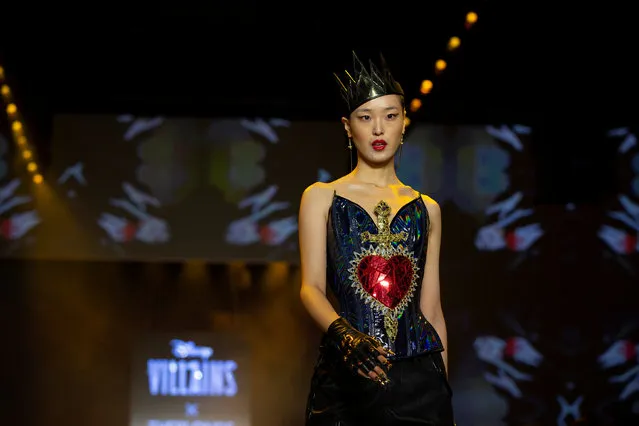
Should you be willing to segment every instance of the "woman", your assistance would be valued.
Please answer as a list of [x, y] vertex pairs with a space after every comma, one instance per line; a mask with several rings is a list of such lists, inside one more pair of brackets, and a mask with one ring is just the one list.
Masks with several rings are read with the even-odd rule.
[[[306, 426], [415, 425], [453, 426], [450, 386], [447, 381], [446, 328], [441, 306], [438, 269], [441, 231], [440, 209], [436, 202], [401, 183], [395, 172], [394, 158], [403, 143], [405, 124], [404, 94], [400, 85], [394, 80], [383, 61], [380, 70], [371, 63], [368, 71], [354, 54], [354, 69], [346, 84], [340, 83], [347, 110], [342, 120], [348, 137], [348, 147], [357, 149], [357, 165], [351, 173], [330, 183], [315, 183], [304, 191], [300, 202], [299, 230], [302, 278], [301, 299], [309, 313], [325, 333], [320, 346], [320, 354], [312, 380], [306, 419]], [[327, 298], [327, 283], [340, 304], [338, 314]]]

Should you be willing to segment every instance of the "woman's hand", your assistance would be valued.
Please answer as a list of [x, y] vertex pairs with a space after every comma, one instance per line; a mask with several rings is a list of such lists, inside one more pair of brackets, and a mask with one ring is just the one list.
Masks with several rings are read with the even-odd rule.
[[387, 375], [390, 364], [385, 355], [390, 354], [381, 345], [378, 340], [370, 336], [360, 332], [351, 326], [344, 318], [340, 317], [331, 324], [328, 329], [328, 335], [338, 346], [342, 353], [344, 361], [351, 370], [363, 377], [371, 379], [375, 381], [382, 386], [388, 385], [391, 382]]

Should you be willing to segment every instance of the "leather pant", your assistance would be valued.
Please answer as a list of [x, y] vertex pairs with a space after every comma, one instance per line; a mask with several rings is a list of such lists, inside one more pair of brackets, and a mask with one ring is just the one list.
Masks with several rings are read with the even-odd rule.
[[445, 375], [443, 360], [440, 352], [431, 353], [409, 358], [395, 360], [389, 372], [391, 384], [385, 388], [381, 388], [375, 382], [354, 374], [345, 368], [338, 359], [336, 354], [331, 354], [329, 350], [324, 350], [320, 355], [313, 375], [306, 413], [306, 426], [402, 426], [406, 425], [453, 426], [452, 392]]

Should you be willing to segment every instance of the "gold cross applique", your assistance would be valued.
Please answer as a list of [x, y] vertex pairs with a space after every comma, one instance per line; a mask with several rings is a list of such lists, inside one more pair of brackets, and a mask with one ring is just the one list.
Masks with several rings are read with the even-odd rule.
[[387, 250], [391, 249], [391, 243], [399, 242], [407, 239], [407, 234], [405, 230], [398, 233], [391, 233], [389, 219], [391, 210], [389, 205], [383, 200], [376, 205], [374, 212], [377, 216], [377, 222], [378, 234], [372, 234], [367, 231], [362, 234], [362, 242], [370, 242], [377, 243], [380, 249]]

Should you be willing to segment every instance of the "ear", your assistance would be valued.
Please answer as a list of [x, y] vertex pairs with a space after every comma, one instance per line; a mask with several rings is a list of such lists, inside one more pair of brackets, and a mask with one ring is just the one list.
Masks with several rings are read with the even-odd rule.
[[341, 121], [343, 124], [348, 138], [352, 138], [350, 124], [349, 120], [346, 117], [342, 117]]

